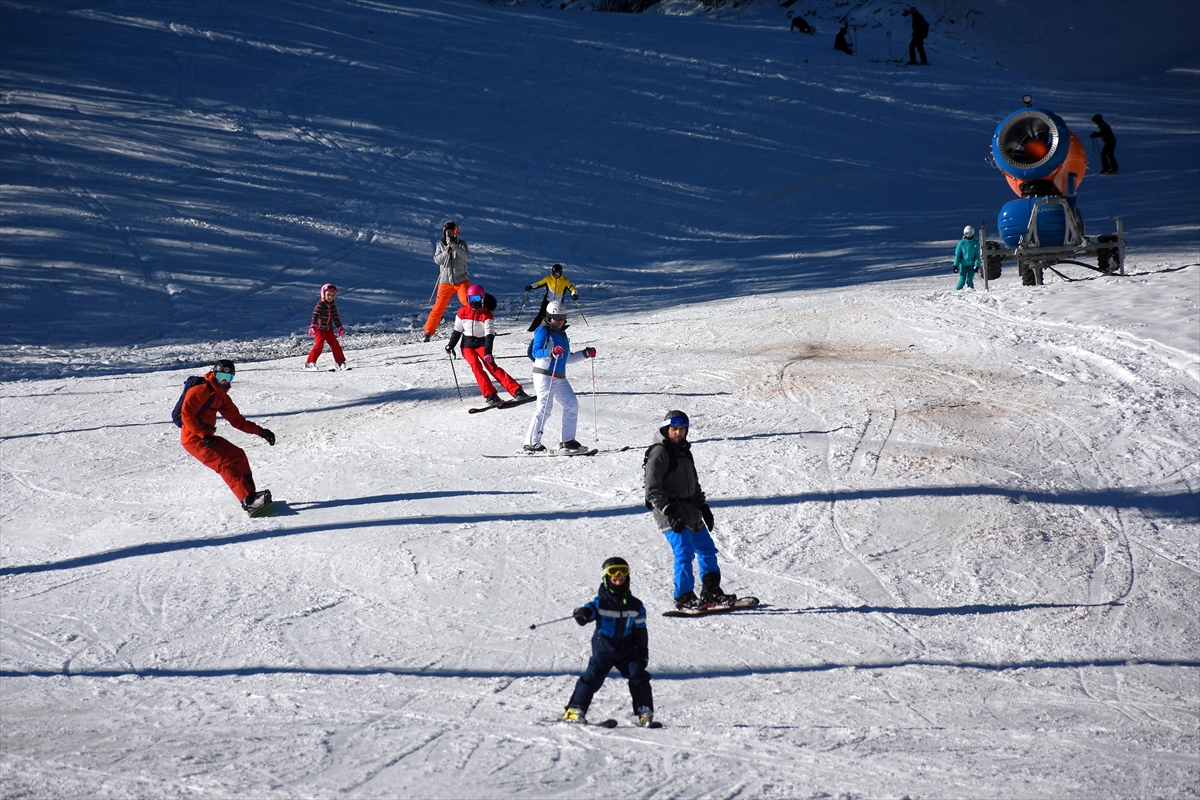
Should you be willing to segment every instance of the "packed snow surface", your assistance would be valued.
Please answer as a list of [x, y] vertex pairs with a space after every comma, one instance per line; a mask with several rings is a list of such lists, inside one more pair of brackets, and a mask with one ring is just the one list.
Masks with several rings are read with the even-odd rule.
[[[902, 3], [854, 5], [858, 56], [830, 49], [844, 3], [793, 4], [821, 34], [789, 34], [786, 10], [769, 1], [710, 15], [613, 15], [467, 2], [0, 2], [0, 267], [0, 792], [5, 797], [1193, 797], [1200, 794], [1200, 194], [1200, 35], [1193, 4], [1149, 4], [1108, 49], [1089, 39], [1075, 59], [1010, 36], [1020, 13], [1045, 15], [1037, 31], [1096, 30], [1073, 3], [917, 2], [932, 23], [927, 69], [896, 64], [908, 42]], [[949, 260], [964, 224], [989, 227], [1012, 192], [985, 159], [994, 127], [1029, 92], [1087, 141], [1097, 111], [1115, 128], [1121, 175], [1085, 178], [1078, 201], [1093, 235], [1124, 225], [1130, 241], [1124, 276], [1067, 264], [1042, 287], [1023, 287], [1014, 270], [956, 293]], [[568, 369], [581, 409], [578, 439], [601, 450], [594, 458], [482, 458], [520, 449], [533, 406], [467, 415], [482, 400], [466, 365], [419, 335], [435, 276], [432, 247], [445, 219], [456, 219], [472, 249], [471, 276], [499, 298], [498, 362], [530, 388], [526, 327], [540, 298], [521, 291], [559, 261], [581, 291], [568, 334], [599, 357]], [[687, 410], [700, 478], [714, 511], [725, 590], [763, 599], [756, 611], [671, 620], [671, 554], [642, 503], [641, 456], [668, 408]], [[603, 559], [627, 557], [634, 591], [646, 604], [658, 731], [633, 727], [628, 690], [614, 673], [588, 715], [620, 721], [614, 731], [555, 723], [588, 656], [590, 630], [559, 619], [594, 596]], [[221, 425], [277, 499], [278, 515], [249, 520], [219, 478], [185, 453], [168, 415], [185, 380], [224, 356], [239, 362], [232, 395], [244, 414], [278, 434], [276, 447]], [[336, 282], [351, 372], [302, 372], [309, 317], [321, 283]], [[557, 411], [544, 441], [561, 438]]]

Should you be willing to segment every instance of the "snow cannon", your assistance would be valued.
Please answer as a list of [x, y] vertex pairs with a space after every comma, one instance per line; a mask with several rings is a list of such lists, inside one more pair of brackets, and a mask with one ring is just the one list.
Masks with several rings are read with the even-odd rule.
[[1083, 144], [1059, 116], [1046, 109], [1028, 105], [1004, 118], [995, 130], [991, 151], [992, 161], [1004, 174], [1009, 185], [1020, 199], [1004, 204], [997, 223], [1005, 247], [1015, 247], [1025, 238], [1033, 246], [1074, 246], [1083, 240], [1083, 220], [1076, 207], [1076, 192], [1086, 172], [1087, 156]]
[[[1102, 234], [1093, 241], [1084, 236], [1084, 222], [1076, 206], [1076, 193], [1087, 171], [1087, 153], [1082, 143], [1059, 116], [1046, 109], [1034, 106], [1031, 95], [1023, 96], [1024, 107], [1006, 116], [995, 129], [987, 162], [999, 169], [1018, 198], [1003, 205], [998, 218], [1000, 241], [988, 241], [980, 224], [981, 264], [985, 282], [1000, 278], [1002, 262], [1015, 260], [1023, 285], [1042, 285], [1046, 268], [1067, 280], [1054, 266], [1061, 264], [1079, 265], [1106, 274], [1124, 274], [1125, 238], [1122, 220], [1115, 216], [1116, 234]], [[1087, 256], [1096, 258], [1096, 267], [1079, 260]]]

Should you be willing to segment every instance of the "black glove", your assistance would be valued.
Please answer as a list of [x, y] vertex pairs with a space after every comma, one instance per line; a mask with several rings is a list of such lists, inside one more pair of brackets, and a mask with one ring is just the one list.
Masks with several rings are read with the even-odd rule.
[[572, 295], [572, 299], [577, 301], [578, 299], [578, 294], [577, 292], [573, 292]]
[[260, 431], [259, 436], [262, 438], [271, 446], [275, 445], [276, 438], [274, 433], [268, 429], [264, 428]]
[[449, 346], [445, 346], [444, 350], [449, 357], [453, 359], [455, 357], [453, 348]]
[[715, 523], [714, 517], [708, 503], [703, 503], [700, 507], [701, 514], [706, 526], [710, 531], [714, 529]]
[[207, 448], [212, 448], [215, 444], [217, 440], [215, 436], [210, 434], [205, 436], [201, 439], [201, 445]]
[[525, 292], [529, 292], [533, 290], [534, 287], [531, 285], [527, 285], [523, 288]]
[[672, 529], [675, 533], [681, 533], [686, 527], [683, 517], [673, 506], [669, 505], [663, 509], [663, 513]]
[[585, 607], [579, 607], [574, 610], [572, 615], [578, 624], [582, 626], [588, 624], [591, 620], [591, 612], [589, 608]]

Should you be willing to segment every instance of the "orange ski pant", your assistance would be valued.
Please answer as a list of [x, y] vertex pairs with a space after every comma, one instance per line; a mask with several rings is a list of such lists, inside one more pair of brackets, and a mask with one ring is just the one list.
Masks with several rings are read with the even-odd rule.
[[448, 307], [451, 297], [456, 294], [461, 305], [466, 306], [468, 302], [467, 290], [469, 286], [468, 280], [455, 284], [439, 284], [435, 301], [424, 327], [424, 332], [431, 336], [435, 333], [444, 313]]
[[489, 366], [482, 360], [486, 350], [482, 347], [474, 348], [463, 347], [462, 351], [464, 358], [470, 366], [482, 394], [486, 397], [498, 393], [488, 376], [488, 372], [498, 380], [506, 391], [512, 394], [521, 389], [520, 384], [498, 365]]
[[224, 438], [216, 437], [212, 447], [206, 447], [198, 441], [184, 443], [184, 448], [199, 461], [220, 475], [240, 502], [256, 490], [247, 456], [244, 451]]

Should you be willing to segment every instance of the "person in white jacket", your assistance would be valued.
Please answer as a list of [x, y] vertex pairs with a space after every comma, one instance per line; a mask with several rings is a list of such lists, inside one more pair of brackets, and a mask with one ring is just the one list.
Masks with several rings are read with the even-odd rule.
[[531, 347], [531, 354], [534, 360], [533, 378], [537, 399], [536, 407], [528, 430], [524, 450], [535, 453], [547, 451], [541, 442], [542, 432], [556, 401], [562, 406], [562, 425], [559, 449], [563, 451], [582, 450], [582, 445], [575, 439], [578, 417], [578, 400], [566, 376], [566, 366], [586, 358], [595, 358], [596, 350], [590, 347], [579, 353], [571, 353], [569, 340], [565, 332], [567, 317], [562, 303], [553, 302], [547, 305], [546, 319], [535, 333]]

